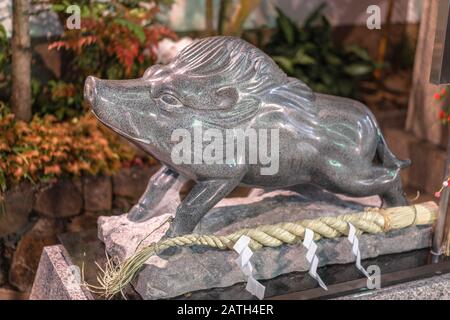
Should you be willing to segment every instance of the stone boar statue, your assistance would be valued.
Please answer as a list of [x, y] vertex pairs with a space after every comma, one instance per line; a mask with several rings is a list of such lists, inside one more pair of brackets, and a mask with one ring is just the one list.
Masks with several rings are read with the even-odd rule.
[[192, 179], [197, 183], [179, 206], [167, 235], [174, 236], [192, 232], [202, 217], [238, 185], [272, 188], [282, 188], [302, 184], [311, 184], [331, 192], [357, 197], [379, 195], [387, 206], [407, 205], [401, 183], [400, 170], [408, 166], [410, 162], [398, 160], [389, 149], [373, 115], [365, 105], [351, 99], [315, 93], [302, 81], [287, 76], [270, 57], [254, 46], [239, 38], [218, 36], [198, 40], [186, 47], [169, 65], [152, 65], [141, 78], [129, 80], [103, 80], [89, 76], [85, 83], [84, 95], [97, 118], [104, 124], [160, 161], [164, 166], [151, 178], [145, 193], [128, 214], [129, 220], [143, 221], [161, 213], [161, 201], [167, 191], [172, 189], [180, 179]]

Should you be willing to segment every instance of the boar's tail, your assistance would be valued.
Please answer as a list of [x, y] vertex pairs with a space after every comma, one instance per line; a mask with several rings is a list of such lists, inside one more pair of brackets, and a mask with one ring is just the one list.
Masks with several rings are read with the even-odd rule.
[[377, 148], [377, 155], [380, 160], [385, 167], [403, 169], [408, 167], [411, 165], [411, 161], [409, 159], [407, 160], [401, 160], [396, 157], [388, 147], [384, 137], [380, 131], [379, 136], [379, 138]]

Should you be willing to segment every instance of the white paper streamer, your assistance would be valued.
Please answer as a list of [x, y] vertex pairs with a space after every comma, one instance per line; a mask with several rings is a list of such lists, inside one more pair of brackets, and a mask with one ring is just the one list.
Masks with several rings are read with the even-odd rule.
[[248, 278], [247, 284], [246, 286], [246, 290], [255, 296], [260, 300], [264, 299], [265, 287], [260, 283], [254, 278], [250, 275]]
[[241, 269], [245, 267], [249, 262], [249, 261], [253, 254], [252, 250], [248, 247], [245, 247], [240, 253], [238, 258], [236, 261]]
[[305, 234], [303, 242], [303, 246], [307, 249], [308, 249], [306, 256], [307, 261], [310, 263], [309, 273], [311, 277], [315, 279], [324, 290], [328, 290], [327, 287], [318, 274], [317, 271], [319, 260], [316, 254], [315, 254], [317, 250], [317, 245], [314, 241], [314, 232], [306, 227], [305, 232]]
[[361, 271], [369, 280], [372, 280], [369, 274], [368, 273], [361, 264], [361, 255], [359, 247], [359, 240], [356, 235], [356, 228], [350, 223], [348, 223], [349, 227], [348, 241], [352, 244], [352, 252], [356, 257], [356, 265], [357, 269]]
[[236, 260], [236, 262], [244, 274], [247, 278], [246, 290], [256, 297], [261, 300], [264, 298], [265, 288], [262, 284], [257, 281], [252, 275], [253, 269], [250, 259], [253, 254], [252, 250], [248, 246], [251, 239], [243, 234], [235, 244], [232, 248], [240, 255]]
[[250, 238], [244, 235], [240, 237], [233, 247], [234, 250], [240, 254], [244, 249], [244, 248], [248, 247], [249, 244], [251, 240]]

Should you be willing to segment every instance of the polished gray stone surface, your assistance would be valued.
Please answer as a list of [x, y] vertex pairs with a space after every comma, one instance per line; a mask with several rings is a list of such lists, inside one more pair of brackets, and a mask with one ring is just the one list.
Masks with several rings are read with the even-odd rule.
[[316, 185], [329, 191], [356, 197], [379, 195], [388, 206], [399, 206], [408, 204], [402, 188], [400, 170], [409, 166], [410, 161], [398, 159], [390, 150], [375, 117], [363, 103], [346, 98], [315, 93], [301, 80], [287, 76], [267, 54], [241, 38], [217, 36], [197, 40], [185, 48], [168, 65], [154, 65], [147, 69], [142, 78], [127, 80], [105, 80], [91, 76], [86, 79], [84, 95], [93, 112], [102, 123], [164, 164], [162, 170], [153, 177], [139, 203], [129, 214], [131, 220], [138, 222], [153, 218], [166, 191], [171, 189], [179, 178], [193, 179], [197, 183], [179, 206], [167, 235], [172, 236], [191, 233], [209, 210], [239, 185], [264, 188], [271, 187], [281, 188], [308, 183]]

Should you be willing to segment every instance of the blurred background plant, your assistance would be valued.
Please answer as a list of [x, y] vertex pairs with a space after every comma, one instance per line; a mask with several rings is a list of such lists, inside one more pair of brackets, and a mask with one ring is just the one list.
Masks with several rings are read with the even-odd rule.
[[8, 40], [6, 31], [3, 25], [0, 24], [0, 101], [8, 101], [10, 96], [11, 74], [11, 48], [9, 40]]
[[118, 79], [138, 77], [142, 75], [145, 69], [156, 62], [158, 42], [163, 39], [177, 39], [176, 34], [167, 27], [159, 23], [157, 17], [161, 5], [169, 6], [173, 1], [140, 1], [130, 0], [96, 1], [82, 0], [77, 3], [81, 10], [81, 29], [67, 29], [65, 22], [68, 16], [65, 9], [73, 3], [67, 0], [52, 0], [50, 9], [56, 13], [64, 30], [63, 34], [49, 44], [49, 50], [61, 50], [62, 58], [62, 76], [43, 80], [31, 79], [33, 119], [29, 123], [17, 119], [7, 105], [11, 95], [11, 41], [7, 36], [4, 26], [0, 25], [0, 192], [22, 180], [29, 180], [35, 183], [58, 177], [71, 177], [86, 174], [109, 174], [131, 163], [155, 160], [136, 157], [136, 150], [98, 123], [86, 110], [83, 99], [83, 89], [85, 78], [89, 75], [110, 79]]
[[328, 20], [322, 12], [326, 5], [322, 4], [307, 18], [303, 26], [299, 27], [279, 9], [277, 9], [278, 14], [277, 21], [277, 31], [273, 36], [271, 41], [265, 49], [285, 72], [290, 76], [298, 78], [306, 83], [316, 92], [356, 98], [360, 96], [360, 82], [371, 78], [377, 65], [364, 48], [355, 45], [339, 46], [333, 42], [332, 28]]
[[[69, 118], [80, 114], [83, 109], [83, 87], [85, 78], [89, 75], [94, 75], [101, 78], [112, 79], [131, 78], [141, 76], [147, 67], [155, 63], [158, 42], [165, 38], [175, 39], [176, 35], [167, 27], [157, 22], [157, 15], [160, 10], [159, 5], [170, 5], [173, 1], [149, 1], [145, 2], [132, 0], [98, 1], [83, 0], [77, 3], [81, 10], [81, 29], [69, 29], [65, 28], [61, 38], [49, 45], [50, 50], [64, 50], [64, 62], [61, 79], [51, 81], [42, 89], [42, 93], [34, 105], [35, 113], [44, 114], [53, 114], [59, 119]], [[67, 18], [66, 8], [73, 3], [68, 0], [54, 0], [51, 9], [58, 14], [62, 26]]]
[[46, 115], [42, 117], [35, 115], [30, 123], [18, 120], [2, 105], [0, 109], [0, 190], [4, 191], [10, 186], [22, 180], [28, 180], [34, 183], [47, 181], [53, 178], [61, 177], [65, 178], [79, 176], [83, 174], [111, 174], [129, 163], [141, 163], [145, 161], [155, 162], [150, 159], [141, 159], [137, 157], [135, 149], [121, 141], [119, 137], [100, 125], [92, 114], [88, 113], [78, 118], [73, 118], [69, 121], [58, 121], [54, 115]]
[[383, 66], [393, 72], [397, 72], [403, 70], [410, 70], [413, 68], [415, 55], [415, 45], [408, 35], [403, 34], [400, 41], [393, 43], [388, 49], [388, 60], [384, 62]]
[[[222, 35], [237, 36], [241, 36], [243, 32], [243, 27], [245, 22], [254, 9], [258, 7], [262, 0], [248, 0], [242, 1], [224, 0], [220, 0], [219, 5], [219, 14], [217, 34]], [[213, 16], [212, 12], [213, 0], [207, 0], [206, 7], [206, 11], [207, 29], [211, 31], [213, 29], [212, 24]], [[208, 10], [209, 6], [212, 8]]]
[[448, 86], [445, 86], [438, 92], [434, 94], [434, 99], [439, 103], [437, 104], [438, 110], [437, 115], [438, 117], [441, 121], [443, 125], [450, 123], [450, 104], [448, 100]]

